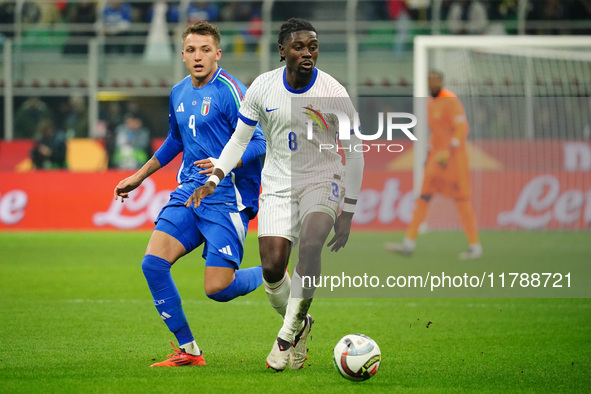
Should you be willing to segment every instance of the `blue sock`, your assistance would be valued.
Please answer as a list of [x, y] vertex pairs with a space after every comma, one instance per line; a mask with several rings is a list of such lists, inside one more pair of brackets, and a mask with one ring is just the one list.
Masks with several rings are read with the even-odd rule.
[[257, 288], [262, 284], [262, 266], [258, 266], [250, 268], [235, 270], [235, 279], [229, 286], [222, 290], [211, 294], [207, 294], [208, 297], [219, 302], [227, 302], [239, 296], [245, 295], [251, 292]]
[[156, 308], [171, 332], [173, 332], [180, 346], [193, 341], [194, 339], [182, 306], [180, 295], [170, 273], [171, 265], [168, 261], [153, 255], [147, 255], [143, 257], [142, 265], [142, 269], [153, 297]]

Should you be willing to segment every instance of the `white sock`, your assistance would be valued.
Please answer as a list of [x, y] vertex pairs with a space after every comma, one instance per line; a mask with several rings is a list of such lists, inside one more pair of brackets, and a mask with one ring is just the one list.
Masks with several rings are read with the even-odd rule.
[[194, 340], [192, 342], [184, 344], [179, 346], [179, 349], [185, 353], [186, 353], [198, 356], [202, 354], [198, 346]]
[[284, 318], [286, 314], [286, 311], [291, 289], [291, 278], [286, 270], [284, 277], [280, 281], [272, 283], [267, 282], [263, 277], [263, 282], [265, 286], [265, 290], [268, 298], [273, 308]]
[[294, 298], [290, 298], [288, 303], [283, 325], [278, 334], [278, 337], [285, 340], [291, 344], [294, 340], [296, 335], [302, 329], [305, 322], [304, 320], [307, 315], [312, 299]]
[[303, 280], [295, 268], [293, 276], [291, 291], [291, 295], [289, 299], [283, 325], [277, 336], [291, 343], [295, 339], [295, 335], [301, 331], [305, 324], [305, 319], [314, 295], [315, 288], [311, 282], [312, 287], [305, 287]]

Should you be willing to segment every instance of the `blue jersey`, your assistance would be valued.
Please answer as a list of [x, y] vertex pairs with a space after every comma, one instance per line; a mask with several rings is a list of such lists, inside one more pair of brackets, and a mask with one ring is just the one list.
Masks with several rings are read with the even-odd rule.
[[[169, 132], [165, 141], [155, 154], [161, 165], [165, 165], [183, 151], [183, 160], [177, 175], [178, 183], [188, 189], [183, 192], [191, 194], [196, 187], [203, 185], [207, 180], [207, 176], [199, 173], [202, 169], [194, 165], [194, 161], [212, 157], [217, 159], [237, 126], [239, 106], [246, 89], [243, 84], [220, 67], [218, 68], [210, 82], [199, 88], [194, 87], [189, 75], [172, 88], [169, 105]], [[215, 193], [201, 202], [211, 208], [225, 210], [244, 210], [252, 220], [258, 210], [258, 199], [260, 188], [262, 164], [259, 157], [265, 153], [266, 143], [262, 132], [259, 127], [253, 135], [252, 139], [242, 157], [243, 166], [235, 169], [219, 183]]]

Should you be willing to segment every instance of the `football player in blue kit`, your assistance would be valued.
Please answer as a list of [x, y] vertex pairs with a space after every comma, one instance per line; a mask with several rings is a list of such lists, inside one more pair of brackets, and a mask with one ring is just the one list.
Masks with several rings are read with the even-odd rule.
[[114, 191], [114, 197], [122, 201], [148, 177], [182, 152], [183, 160], [177, 175], [178, 187], [171, 194], [170, 199], [159, 214], [142, 263], [142, 268], [159, 314], [178, 341], [179, 347], [167, 359], [151, 366], [205, 365], [205, 360], [194, 338], [183, 309], [180, 296], [170, 272], [171, 267], [179, 258], [204, 244], [203, 255], [205, 259], [204, 290], [208, 297], [219, 302], [225, 302], [253, 291], [263, 282], [261, 266], [239, 269], [243, 254], [243, 246], [249, 221], [257, 215], [262, 165], [259, 157], [265, 153], [266, 143], [261, 130], [257, 130], [232, 175], [221, 182], [215, 195], [196, 208], [184, 206], [194, 190], [206, 182], [215, 162], [237, 126], [239, 105], [247, 88], [218, 65], [221, 55], [219, 30], [208, 22], [200, 22], [186, 28], [182, 36], [183, 44], [182, 58], [190, 74], [172, 88], [169, 106], [169, 130], [168, 137], [150, 160], [133, 175], [120, 181]]

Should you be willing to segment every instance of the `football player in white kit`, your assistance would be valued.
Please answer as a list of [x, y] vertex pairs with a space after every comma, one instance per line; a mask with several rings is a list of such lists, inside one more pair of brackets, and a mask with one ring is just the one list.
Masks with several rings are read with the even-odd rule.
[[[249, 88], [241, 105], [238, 124], [232, 137], [225, 147], [208, 182], [204, 186], [197, 188], [186, 204], [198, 206], [203, 198], [214, 193], [217, 183], [234, 168], [251, 138], [256, 125], [260, 122], [267, 142], [267, 151], [262, 176], [258, 230], [259, 247], [265, 287], [270, 303], [285, 320], [267, 358], [267, 366], [277, 371], [285, 370], [289, 361], [290, 369], [301, 369], [307, 357], [306, 342], [314, 320], [308, 313], [315, 287], [313, 281], [301, 279], [320, 277], [322, 248], [332, 228], [336, 231], [328, 246], [335, 252], [346, 245], [349, 236], [353, 214], [361, 186], [364, 162], [363, 153], [355, 151], [354, 146], [361, 143], [354, 133], [341, 142], [346, 161], [343, 167], [335, 139], [333, 115], [318, 110], [318, 102], [328, 101], [329, 107], [344, 112], [352, 122], [355, 116], [353, 106], [344, 87], [331, 76], [315, 67], [318, 55], [318, 37], [315, 28], [305, 20], [292, 18], [282, 25], [278, 39], [281, 61], [286, 60], [285, 66], [260, 75]], [[292, 246], [299, 241], [299, 260], [291, 278], [286, 271]], [[312, 139], [306, 133], [307, 127], [306, 117], [318, 121]], [[344, 194], [343, 211], [338, 215]]]

